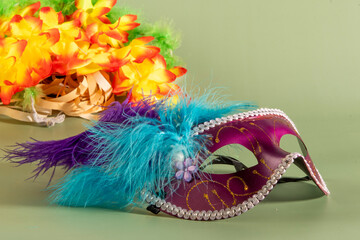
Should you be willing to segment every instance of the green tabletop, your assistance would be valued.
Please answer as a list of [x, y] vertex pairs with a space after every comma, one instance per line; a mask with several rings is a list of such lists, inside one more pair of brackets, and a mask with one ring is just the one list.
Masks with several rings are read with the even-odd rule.
[[[261, 0], [216, 1], [210, 0], [153, 0], [127, 0], [120, 3], [142, 11], [142, 17], [152, 21], [171, 19], [175, 28], [182, 31], [183, 45], [177, 52], [183, 59], [189, 72], [181, 84], [186, 85], [188, 89], [203, 89], [222, 86], [231, 100], [253, 100], [261, 106], [279, 108], [286, 112], [297, 126], [315, 163], [331, 191], [330, 197], [324, 197], [314, 184], [309, 182], [290, 183], [278, 185], [263, 202], [245, 214], [231, 219], [209, 222], [197, 222], [178, 219], [162, 214], [156, 216], [142, 209], [134, 209], [130, 212], [119, 211], [97, 208], [73, 208], [48, 205], [46, 188], [50, 174], [39, 177], [36, 181], [28, 180], [35, 165], [16, 167], [10, 163], [0, 162], [0, 240], [89, 239], [231, 239], [357, 239], [360, 232], [360, 207], [357, 203], [360, 198], [359, 124], [360, 120], [360, 8], [359, 1], [351, 0]], [[74, 118], [67, 118], [64, 123], [48, 128], [17, 122], [0, 116], [0, 149], [18, 142], [28, 141], [30, 137], [41, 140], [49, 140], [66, 138], [83, 131], [85, 120]], [[289, 169], [288, 175], [302, 175], [294, 166]], [[57, 169], [55, 180], [64, 175], [61, 169]]]

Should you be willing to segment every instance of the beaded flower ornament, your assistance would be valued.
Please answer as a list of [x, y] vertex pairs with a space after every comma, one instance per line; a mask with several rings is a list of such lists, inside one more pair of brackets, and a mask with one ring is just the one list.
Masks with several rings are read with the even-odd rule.
[[185, 68], [177, 66], [178, 58], [172, 54], [174, 49], [178, 46], [178, 41], [169, 28], [163, 24], [141, 24], [137, 22], [137, 15], [125, 14], [127, 10], [115, 6], [117, 0], [78, 0], [74, 1], [66, 0], [20, 1], [9, 0], [0, 2], [0, 62], [2, 69], [0, 76], [0, 114], [8, 116], [18, 120], [29, 122], [35, 122], [46, 125], [51, 125], [64, 121], [64, 115], [52, 117], [54, 112], [59, 112], [69, 116], [76, 116], [88, 119], [97, 118], [94, 114], [101, 111], [116, 100], [121, 102], [126, 98], [131, 102], [136, 102], [150, 96], [157, 100], [179, 91], [179, 86], [173, 82], [187, 72]]

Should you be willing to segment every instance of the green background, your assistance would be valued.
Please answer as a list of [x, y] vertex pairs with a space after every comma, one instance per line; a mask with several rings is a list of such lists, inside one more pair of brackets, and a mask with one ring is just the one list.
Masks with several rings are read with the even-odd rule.
[[[247, 213], [235, 218], [212, 222], [195, 222], [182, 220], [162, 214], [154, 216], [142, 210], [136, 210], [131, 213], [101, 209], [86, 209], [49, 206], [46, 201], [47, 192], [43, 191], [47, 183], [47, 175], [35, 181], [23, 181], [30, 176], [34, 166], [14, 167], [7, 163], [0, 163], [0, 239], [193, 239], [197, 238], [222, 239], [228, 238], [245, 239], [346, 239], [358, 237], [360, 220], [359, 194], [359, 147], [360, 93], [360, 1], [350, 0], [231, 0], [216, 1], [210, 0], [127, 0], [118, 3], [143, 11], [142, 16], [151, 21], [170, 19], [176, 29], [182, 30], [183, 45], [176, 53], [182, 57], [189, 71], [186, 78], [186, 84], [189, 89], [203, 89], [220, 86], [225, 88], [225, 93], [233, 100], [253, 100], [263, 107], [273, 107], [283, 109], [296, 124], [316, 165], [326, 181], [331, 193], [329, 197], [323, 197], [312, 183], [295, 183], [278, 185], [266, 200]], [[31, 137], [42, 140], [60, 139], [82, 132], [84, 120], [69, 118], [62, 124], [48, 129], [0, 118], [0, 148], [27, 140]], [[62, 173], [59, 168], [56, 177], [61, 177]], [[295, 169], [289, 169], [296, 175]]]

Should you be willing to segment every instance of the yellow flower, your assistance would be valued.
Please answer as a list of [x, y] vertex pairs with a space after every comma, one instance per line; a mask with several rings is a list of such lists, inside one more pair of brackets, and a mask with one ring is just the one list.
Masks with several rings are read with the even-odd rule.
[[0, 64], [2, 68], [0, 75], [0, 98], [4, 104], [9, 104], [13, 95], [17, 92], [37, 84], [52, 75], [70, 75], [75, 74], [79, 76], [102, 71], [109, 73], [109, 77], [113, 83], [113, 93], [118, 94], [126, 94], [130, 92], [131, 101], [138, 101], [144, 96], [152, 96], [157, 99], [171, 93], [177, 92], [180, 88], [173, 82], [176, 78], [186, 73], [186, 69], [179, 67], [167, 70], [164, 58], [160, 55], [160, 48], [146, 44], [155, 39], [150, 36], [138, 38], [125, 45], [128, 41], [128, 31], [139, 26], [136, 15], [122, 15], [116, 22], [111, 23], [106, 15], [116, 3], [116, 0], [98, 0], [94, 5], [91, 0], [75, 0], [76, 10], [72, 15], [64, 17], [61, 12], [57, 12], [50, 7], [44, 7], [40, 9], [40, 1], [23, 9], [18, 9], [12, 18], [0, 18]]
[[122, 66], [128, 62], [127, 57], [129, 53], [129, 49], [114, 49], [109, 47], [103, 48], [96, 44], [91, 44], [87, 42], [80, 42], [79, 46], [81, 50], [79, 56], [82, 59], [89, 59], [88, 64], [76, 70], [78, 75], [84, 75], [96, 72], [102, 70], [109, 72], [113, 72], [118, 70]]
[[[42, 21], [39, 19], [34, 17], [28, 16], [23, 17], [19, 16], [15, 16], [11, 21], [10, 26], [10, 31], [12, 37], [18, 40], [23, 40], [27, 43], [25, 48], [22, 54], [17, 61], [16, 65], [22, 64], [33, 69], [31, 74], [33, 83], [31, 86], [35, 85], [41, 80], [51, 75], [52, 71], [52, 65], [50, 48], [59, 41], [59, 31], [56, 29], [52, 29], [46, 32], [42, 32]], [[19, 79], [18, 82], [22, 80]]]
[[[170, 70], [166, 70], [166, 63], [163, 57], [159, 54], [151, 59], [145, 59], [142, 63], [131, 62], [121, 67], [115, 76], [113, 83], [113, 90], [115, 94], [122, 94], [131, 91], [130, 100], [133, 101], [137, 101], [141, 99], [145, 96], [152, 96], [159, 99], [170, 93], [178, 90], [178, 86], [172, 83], [178, 76]], [[181, 72], [185, 73], [187, 71], [182, 68]]]
[[[18, 15], [22, 17], [28, 16], [32, 16], [37, 12], [40, 7], [40, 2], [37, 2], [28, 6], [23, 9], [17, 9], [19, 10], [15, 11], [15, 15]], [[9, 34], [10, 22], [11, 18], [1, 17], [0, 18], [0, 37], [3, 38], [4, 36]]]
[[107, 17], [106, 16], [106, 15], [116, 3], [117, 0], [98, 0], [95, 5], [92, 4], [92, 0], [75, 0], [75, 5], [78, 10], [74, 12], [73, 16], [71, 16], [75, 19], [79, 19], [84, 27], [86, 27], [91, 24], [95, 22], [99, 22], [100, 21], [104, 23], [109, 24], [111, 23]]
[[9, 104], [11, 99], [12, 95], [21, 90], [28, 85], [31, 85], [31, 68], [23, 64], [15, 65], [22, 55], [27, 44], [26, 40], [21, 40], [19, 41], [13, 38], [0, 39], [0, 64], [2, 68], [2, 71], [0, 71], [0, 98], [4, 104]]
[[11, 18], [9, 32], [11, 36], [2, 40], [3, 51], [0, 55], [0, 59], [1, 65], [7, 70], [0, 75], [1, 98], [4, 103], [8, 104], [13, 94], [24, 89], [24, 88], [34, 86], [41, 80], [48, 77], [52, 74], [52, 64], [50, 51], [50, 47], [59, 40], [59, 32], [55, 29], [50, 30], [47, 32], [42, 32], [42, 22], [40, 19], [30, 16], [21, 17], [19, 14]]

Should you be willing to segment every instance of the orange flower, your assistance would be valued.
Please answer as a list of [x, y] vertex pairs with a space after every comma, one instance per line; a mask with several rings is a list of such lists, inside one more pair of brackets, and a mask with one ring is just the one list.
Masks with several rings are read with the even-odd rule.
[[115, 23], [111, 23], [106, 15], [116, 3], [116, 0], [98, 0], [94, 5], [91, 0], [75, 0], [77, 9], [72, 15], [64, 17], [61, 12], [57, 12], [50, 7], [44, 7], [38, 12], [40, 8], [40, 1], [18, 11], [16, 15], [11, 18], [0, 18], [0, 62], [2, 69], [0, 76], [0, 97], [4, 104], [10, 103], [12, 95], [25, 88], [33, 86], [52, 75], [68, 75], [77, 74], [78, 76], [90, 74], [100, 71], [108, 72], [113, 84], [115, 94], [122, 94], [127, 93], [131, 90], [131, 101], [137, 101], [143, 97], [152, 95], [156, 98], [161, 98], [170, 93], [178, 91], [179, 87], [173, 82], [178, 77], [186, 73], [186, 69], [179, 67], [167, 70], [164, 58], [160, 55], [160, 48], [148, 45], [154, 38], [150, 36], [135, 39], [125, 46], [128, 41], [128, 31], [139, 26], [136, 15], [123, 15]]
[[106, 16], [107, 13], [110, 12], [111, 8], [116, 4], [117, 0], [98, 0], [95, 5], [92, 4], [92, 0], [75, 0], [75, 5], [78, 10], [74, 12], [73, 16], [73, 19], [79, 19], [83, 26], [86, 27], [92, 23], [100, 21], [104, 23], [109, 24], [111, 23], [107, 17]]
[[113, 24], [105, 24], [101, 22], [95, 22], [89, 25], [86, 30], [86, 36], [90, 39], [91, 43], [96, 43], [102, 46], [109, 45], [115, 48], [122, 47], [124, 46], [124, 43], [128, 42], [128, 35], [127, 31], [131, 30], [140, 25], [134, 22], [138, 17], [134, 15], [126, 15], [122, 17], [117, 21]]
[[148, 36], [150, 37], [142, 37], [135, 39], [126, 47], [125, 48], [131, 49], [130, 54], [130, 60], [134, 62], [139, 63], [143, 62], [146, 58], [153, 58], [159, 54], [160, 52], [160, 48], [154, 46], [144, 45], [154, 40], [154, 37]]
[[22, 17], [17, 15], [11, 20], [10, 27], [11, 36], [19, 40], [25, 40], [27, 43], [26, 47], [20, 58], [16, 60], [18, 65], [18, 62], [32, 69], [32, 80], [33, 84], [31, 86], [35, 85], [41, 80], [51, 75], [52, 71], [52, 66], [50, 49], [53, 45], [59, 41], [59, 31], [56, 29], [49, 30], [48, 32], [42, 32], [42, 21], [37, 18], [29, 16]]
[[17, 92], [22, 90], [22, 88], [28, 86], [26, 85], [31, 85], [31, 68], [23, 64], [19, 65], [21, 66], [16, 65], [18, 59], [20, 59], [22, 55], [27, 44], [26, 40], [21, 40], [19, 41], [13, 38], [8, 38], [4, 39], [1, 39], [0, 44], [0, 64], [2, 67], [2, 71], [0, 71], [0, 98], [4, 104], [9, 104], [12, 96]]
[[81, 33], [80, 24], [79, 20], [75, 20], [64, 22], [64, 17], [61, 12], [58, 13], [53, 9], [49, 7], [45, 7], [40, 10], [39, 15], [39, 19], [43, 21], [43, 31], [46, 32], [58, 31], [60, 35], [59, 37], [59, 41], [57, 42], [50, 48], [53, 56], [52, 55], [53, 72], [63, 75], [75, 73], [77, 69], [82, 67], [90, 63], [90, 59], [80, 59], [79, 56], [80, 49], [75, 41]]
[[124, 43], [128, 42], [128, 35], [127, 31], [131, 30], [135, 28], [141, 24], [135, 22], [138, 17], [135, 15], [126, 15], [119, 18], [116, 22], [112, 24], [106, 15], [116, 3], [116, 0], [98, 0], [94, 6], [91, 0], [76, 0], [75, 3], [78, 10], [73, 14], [73, 18], [81, 22], [82, 26], [86, 29], [86, 36], [90, 41], [91, 43], [95, 43], [103, 47], [109, 45], [115, 48], [122, 47]]
[[[121, 67], [115, 76], [113, 83], [113, 90], [115, 94], [122, 94], [131, 90], [130, 101], [137, 101], [146, 96], [154, 96], [157, 100], [163, 97], [167, 94], [178, 89], [176, 85], [171, 83], [180, 75], [176, 75], [171, 71], [166, 69], [166, 63], [163, 57], [159, 54], [151, 59], [145, 59], [142, 63], [131, 62]], [[187, 72], [184, 68], [177, 72]]]
[[56, 29], [46, 32], [42, 32], [42, 21], [37, 18], [29, 16], [21, 17], [20, 15], [16, 15], [11, 19], [9, 32], [11, 36], [2, 40], [3, 50], [0, 56], [0, 61], [6, 70], [0, 77], [1, 97], [2, 101], [6, 104], [8, 104], [12, 95], [24, 88], [34, 86], [41, 80], [48, 77], [52, 74], [52, 65], [50, 51], [50, 47], [59, 40], [59, 33]]
[[77, 70], [77, 75], [84, 75], [96, 72], [102, 70], [109, 72], [113, 72], [118, 70], [122, 66], [128, 62], [127, 57], [130, 51], [126, 49], [114, 49], [109, 47], [103, 48], [96, 44], [91, 44], [87, 42], [82, 42], [77, 44], [81, 50], [79, 54], [79, 59], [89, 59], [88, 63]]
[[[37, 2], [28, 6], [23, 9], [21, 9], [18, 11], [17, 11], [16, 15], [18, 15], [22, 17], [28, 16], [32, 16], [37, 12], [40, 7], [40, 2]], [[1, 38], [9, 34], [10, 24], [10, 20], [12, 19], [0, 17], [0, 36]]]

